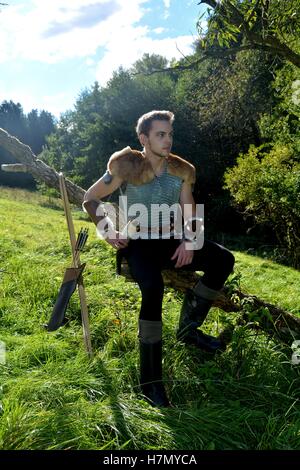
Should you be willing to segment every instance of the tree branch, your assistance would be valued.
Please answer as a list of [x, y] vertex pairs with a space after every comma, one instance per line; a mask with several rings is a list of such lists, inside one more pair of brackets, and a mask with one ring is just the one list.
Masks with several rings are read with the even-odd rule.
[[[227, 18], [230, 23], [239, 28], [244, 33], [250, 44], [255, 48], [265, 49], [266, 45], [268, 47], [270, 52], [274, 54], [277, 54], [281, 57], [288, 60], [296, 66], [300, 68], [300, 55], [294, 51], [286, 44], [281, 42], [276, 36], [269, 34], [264, 37], [263, 36], [252, 31], [249, 25], [249, 21], [246, 21], [244, 17], [240, 12], [236, 6], [232, 4], [230, 0], [225, 0], [217, 4], [216, 0], [201, 0], [198, 4], [206, 4], [220, 13], [221, 17]], [[256, 3], [255, 9], [257, 7]]]
[[[275, 54], [274, 53], [274, 49], [270, 46], [266, 45], [254, 44], [250, 44], [248, 45], [240, 46], [225, 50], [217, 51], [211, 51], [213, 50], [203, 52], [203, 56], [196, 60], [186, 65], [180, 65], [172, 67], [167, 67], [163, 69], [154, 70], [146, 74], [143, 73], [143, 75], [150, 76], [157, 73], [161, 73], [178, 71], [182, 71], [195, 68], [198, 65], [208, 59], [221, 59], [232, 56], [239, 52], [249, 50], [261, 50]], [[141, 72], [133, 74], [134, 75], [140, 75]]]
[[[32, 174], [34, 178], [45, 183], [48, 186], [60, 190], [59, 181], [59, 174], [54, 169], [50, 167], [44, 162], [36, 157], [29, 146], [22, 143], [15, 137], [10, 135], [5, 130], [0, 128], [0, 147], [2, 147], [10, 153], [20, 162], [24, 164], [28, 172]], [[66, 184], [69, 200], [71, 202], [81, 207], [85, 191], [80, 187], [66, 179]], [[9, 168], [4, 165], [4, 171]], [[23, 167], [22, 171], [24, 171]]]

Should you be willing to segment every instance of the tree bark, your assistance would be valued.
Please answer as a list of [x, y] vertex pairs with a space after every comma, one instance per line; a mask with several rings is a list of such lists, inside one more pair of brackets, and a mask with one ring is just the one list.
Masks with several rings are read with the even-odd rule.
[[[47, 186], [60, 190], [59, 183], [59, 173], [37, 157], [32, 151], [30, 147], [22, 143], [15, 137], [10, 135], [4, 129], [0, 128], [0, 147], [2, 147], [13, 155], [17, 160], [24, 165], [20, 168], [21, 171], [30, 173], [39, 181], [44, 182]], [[81, 207], [85, 191], [80, 187], [73, 183], [69, 180], [65, 178], [68, 197], [70, 202]], [[9, 165], [3, 165], [3, 170], [6, 171], [10, 170]], [[15, 172], [16, 168], [15, 164], [11, 166], [11, 170]]]

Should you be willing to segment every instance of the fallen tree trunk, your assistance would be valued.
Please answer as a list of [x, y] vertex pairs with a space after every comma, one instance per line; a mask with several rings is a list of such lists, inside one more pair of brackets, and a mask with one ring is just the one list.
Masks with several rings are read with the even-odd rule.
[[[41, 182], [44, 182], [47, 186], [60, 190], [59, 183], [59, 173], [44, 162], [36, 157], [29, 146], [22, 143], [15, 137], [10, 135], [4, 129], [0, 128], [0, 147], [2, 147], [13, 155], [22, 165], [22, 166], [18, 168], [18, 164], [6, 165], [1, 165], [2, 171], [19, 171], [31, 173], [34, 178]], [[80, 187], [73, 183], [69, 180], [65, 179], [68, 196], [70, 202], [81, 207], [85, 191]]]
[[[253, 295], [244, 293], [238, 289], [233, 289], [226, 285], [212, 305], [226, 312], [236, 312], [241, 314], [241, 319], [248, 323], [253, 327], [264, 331], [268, 334], [282, 341], [289, 343], [295, 339], [300, 337], [300, 318], [299, 318], [277, 306], [266, 302]], [[189, 288], [193, 287], [197, 283], [202, 276], [196, 272], [181, 270], [164, 270], [162, 273], [165, 285], [183, 293]], [[127, 262], [124, 258], [121, 264], [121, 273], [129, 282], [133, 282]]]
[[[238, 290], [231, 290], [225, 287], [218, 299], [214, 302], [214, 306], [218, 307], [226, 312], [240, 312], [245, 321], [249, 322], [254, 326], [258, 326], [269, 334], [283, 341], [291, 341], [300, 336], [300, 318], [293, 315], [276, 306], [263, 301], [255, 296], [246, 294]], [[0, 128], [0, 146], [11, 153], [21, 164], [2, 165], [3, 171], [25, 171], [32, 174], [38, 180], [44, 182], [47, 186], [59, 190], [59, 173], [38, 158], [36, 156], [29, 147], [18, 140], [17, 138], [10, 135], [4, 130]], [[170, 286], [179, 291], [184, 292], [198, 281], [200, 277], [197, 273], [189, 271], [164, 271], [163, 275], [166, 286]], [[81, 207], [85, 190], [66, 179], [66, 184], [69, 201], [78, 206]], [[121, 266], [123, 275], [125, 275], [126, 279], [132, 281], [127, 264], [123, 262]]]

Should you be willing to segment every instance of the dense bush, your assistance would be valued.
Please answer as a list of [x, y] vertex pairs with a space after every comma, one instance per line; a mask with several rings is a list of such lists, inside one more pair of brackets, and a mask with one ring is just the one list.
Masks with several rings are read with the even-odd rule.
[[226, 187], [231, 193], [236, 203], [242, 206], [246, 212], [254, 215], [257, 223], [270, 224], [273, 228], [280, 243], [285, 245], [287, 253], [295, 267], [300, 267], [300, 163], [291, 147], [278, 144], [266, 153], [263, 146], [258, 148], [251, 145], [249, 152], [240, 156], [235, 167], [226, 171], [225, 175]]

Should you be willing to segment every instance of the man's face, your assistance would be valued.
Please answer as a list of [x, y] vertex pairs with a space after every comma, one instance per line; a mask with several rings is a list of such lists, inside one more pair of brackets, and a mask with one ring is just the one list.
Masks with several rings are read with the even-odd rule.
[[155, 155], [161, 157], [168, 157], [170, 153], [172, 147], [173, 137], [173, 130], [172, 126], [169, 121], [165, 121], [153, 120], [150, 131], [148, 136], [143, 135], [142, 145], [144, 145], [146, 151], [151, 151]]

